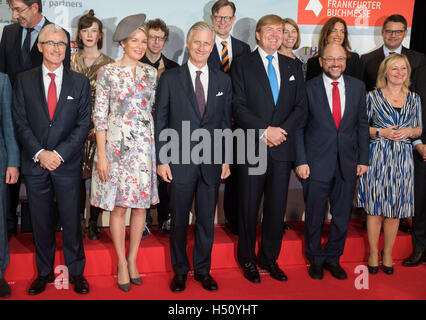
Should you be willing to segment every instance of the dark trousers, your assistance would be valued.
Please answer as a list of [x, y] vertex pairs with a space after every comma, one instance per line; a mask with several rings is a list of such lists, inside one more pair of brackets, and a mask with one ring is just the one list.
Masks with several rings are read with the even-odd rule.
[[167, 221], [171, 212], [170, 205], [169, 187], [170, 187], [168, 183], [160, 179], [158, 189], [160, 201], [157, 206], [157, 217], [158, 223], [160, 227], [162, 226], [163, 222]]
[[413, 219], [413, 230], [412, 234], [414, 246], [415, 250], [420, 251], [426, 251], [426, 162], [422, 160], [417, 151], [413, 151], [414, 155], [414, 195], [415, 213]]
[[[334, 177], [331, 181], [317, 181], [310, 178], [302, 181], [306, 208], [305, 211], [305, 235], [306, 255], [309, 261], [314, 264], [333, 263], [337, 263], [343, 252], [350, 220], [352, 203], [356, 182], [356, 177], [354, 172], [353, 180], [349, 181], [343, 180], [339, 165], [337, 165]], [[321, 243], [321, 238], [324, 220], [327, 210], [328, 199], [330, 202], [330, 210], [332, 218], [327, 242], [323, 251]]]
[[45, 276], [53, 271], [55, 251], [56, 247], [54, 217], [51, 211], [51, 204], [55, 197], [57, 202], [60, 220], [63, 227], [63, 247], [65, 262], [71, 276], [75, 276], [83, 274], [85, 263], [85, 257], [81, 233], [80, 214], [79, 216], [81, 177], [79, 176], [66, 177], [53, 175], [48, 173], [38, 176], [25, 176], [35, 245], [36, 249], [36, 262], [39, 275]]
[[4, 277], [5, 270], [9, 263], [9, 253], [7, 233], [7, 221], [6, 217], [7, 213], [7, 208], [8, 194], [7, 190], [9, 186], [5, 182], [5, 176], [0, 176], [0, 278]]
[[17, 183], [9, 185], [7, 185], [7, 201], [6, 205], [7, 211], [7, 229], [10, 230], [17, 229], [17, 225], [18, 219], [16, 212], [17, 214], [17, 207], [19, 203], [19, 194], [21, 183], [20, 177], [19, 176]]
[[181, 275], [186, 274], [190, 269], [189, 261], [186, 250], [187, 244], [187, 230], [189, 219], [189, 213], [191, 209], [193, 199], [195, 194], [195, 213], [196, 217], [195, 228], [195, 235], [193, 255], [193, 264], [195, 272], [201, 274], [209, 274], [211, 265], [211, 254], [214, 237], [214, 221], [219, 182], [214, 185], [207, 185], [200, 174], [188, 183], [182, 184], [171, 181], [170, 190], [171, 220], [171, 227], [170, 242], [172, 266], [175, 273]]
[[231, 175], [225, 180], [224, 197], [223, 203], [224, 215], [227, 222], [238, 231], [238, 192], [239, 188], [238, 184], [237, 165], [230, 165]]
[[238, 227], [239, 236], [238, 243], [238, 260], [241, 266], [247, 263], [257, 263], [255, 248], [256, 241], [257, 221], [262, 194], [264, 194], [264, 199], [261, 242], [258, 257], [258, 261], [261, 266], [272, 264], [277, 260], [281, 249], [282, 239], [284, 231], [284, 219], [286, 208], [289, 181], [291, 170], [291, 162], [283, 161], [277, 161], [271, 158], [268, 152], [267, 167], [266, 173], [262, 175], [248, 175], [250, 165], [238, 165], [239, 190]]

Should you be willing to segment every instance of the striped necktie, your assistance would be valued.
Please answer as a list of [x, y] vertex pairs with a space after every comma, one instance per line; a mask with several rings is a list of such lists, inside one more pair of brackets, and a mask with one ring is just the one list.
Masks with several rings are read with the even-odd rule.
[[221, 58], [222, 60], [222, 71], [226, 73], [228, 72], [230, 67], [229, 58], [227, 47], [227, 43], [226, 41], [222, 41], [221, 43], [223, 47], [222, 50]]

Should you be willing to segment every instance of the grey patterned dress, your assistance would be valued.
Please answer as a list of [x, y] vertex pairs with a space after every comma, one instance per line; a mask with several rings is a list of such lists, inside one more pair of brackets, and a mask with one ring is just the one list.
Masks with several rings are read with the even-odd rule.
[[[145, 64], [137, 67], [135, 77], [129, 67], [121, 67], [112, 63], [101, 68], [98, 77], [96, 91], [96, 99], [93, 120], [96, 131], [106, 130], [106, 153], [110, 166], [109, 176], [106, 182], [101, 181], [97, 170], [93, 170], [91, 190], [91, 204], [111, 212], [115, 206], [130, 208], [147, 208], [159, 202], [158, 197], [156, 169], [153, 118], [151, 112], [155, 97], [155, 92], [157, 72], [155, 68]], [[94, 160], [95, 168], [97, 163], [97, 153]]]

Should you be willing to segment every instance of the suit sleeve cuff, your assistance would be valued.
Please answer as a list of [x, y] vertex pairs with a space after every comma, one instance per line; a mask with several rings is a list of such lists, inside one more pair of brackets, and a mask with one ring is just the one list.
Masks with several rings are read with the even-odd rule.
[[418, 139], [412, 142], [413, 147], [414, 147], [419, 144], [423, 144], [422, 140]]
[[55, 151], [57, 150], [53, 150], [53, 151], [58, 157], [59, 155], [59, 159], [60, 158], [63, 163], [64, 161], [64, 160], [61, 155], [57, 152]]
[[41, 152], [45, 150], [46, 149], [42, 149], [40, 150], [34, 155], [33, 160], [35, 163], [38, 163], [39, 161], [38, 157]]

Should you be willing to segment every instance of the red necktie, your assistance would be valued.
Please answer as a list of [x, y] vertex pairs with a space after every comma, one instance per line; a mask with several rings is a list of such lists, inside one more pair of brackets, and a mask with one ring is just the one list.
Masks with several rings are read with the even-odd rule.
[[55, 81], [55, 74], [53, 73], [48, 73], [49, 77], [50, 75], [51, 81], [48, 90], [48, 97], [47, 99], [48, 107], [50, 118], [52, 121], [57, 104], [57, 93]]
[[338, 87], [339, 82], [335, 81], [333, 82], [332, 83], [333, 87], [332, 92], [332, 110], [333, 118], [335, 122], [337, 130], [338, 130], [340, 125], [341, 119], [341, 104], [340, 95]]
[[195, 93], [196, 97], [199, 107], [201, 118], [203, 118], [205, 111], [205, 105], [206, 107], [205, 99], [204, 90], [200, 79], [201, 71], [196, 71], [195, 88]]

